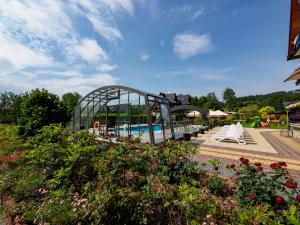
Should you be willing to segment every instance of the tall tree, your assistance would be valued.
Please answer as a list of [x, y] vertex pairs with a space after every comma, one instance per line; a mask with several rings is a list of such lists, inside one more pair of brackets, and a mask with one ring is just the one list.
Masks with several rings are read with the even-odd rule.
[[17, 123], [19, 119], [21, 103], [23, 99], [24, 99], [27, 97], [28, 93], [22, 94], [17, 94], [10, 92], [0, 93], [0, 122], [3, 123]]
[[67, 110], [68, 118], [70, 120], [72, 116], [72, 113], [73, 109], [77, 103], [78, 101], [81, 97], [81, 95], [79, 93], [75, 92], [72, 93], [70, 92], [66, 93], [62, 96], [62, 101]]
[[36, 134], [38, 130], [40, 130], [43, 126], [48, 125], [52, 123], [61, 123], [65, 124], [67, 121], [67, 114], [66, 107], [62, 103], [57, 95], [50, 93], [44, 89], [36, 89], [31, 91], [31, 93], [23, 100], [21, 104], [21, 108], [19, 126], [19, 133], [26, 136], [31, 136]]
[[230, 111], [235, 109], [237, 101], [237, 98], [236, 98], [234, 90], [230, 88], [226, 88], [223, 94], [223, 100], [225, 101], [225, 105], [228, 110], [230, 110]]
[[204, 103], [204, 108], [215, 110], [220, 109], [221, 107], [221, 105], [216, 96], [214, 92], [210, 92], [212, 93], [209, 93], [206, 97], [207, 100], [205, 104]]
[[192, 98], [192, 104], [200, 107], [204, 107], [204, 106], [207, 101], [207, 97], [205, 96], [200, 96], [198, 97], [196, 96]]

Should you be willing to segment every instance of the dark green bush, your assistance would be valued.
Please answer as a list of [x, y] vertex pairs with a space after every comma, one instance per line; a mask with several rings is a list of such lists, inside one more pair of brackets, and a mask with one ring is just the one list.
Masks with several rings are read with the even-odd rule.
[[[2, 209], [5, 214], [16, 216], [21, 223], [34, 224], [149, 224], [209, 224], [271, 224], [280, 220], [284, 224], [297, 220], [299, 208], [293, 200], [294, 209], [286, 204], [279, 207], [259, 201], [246, 205], [242, 199], [251, 191], [259, 190], [252, 185], [251, 189], [240, 187], [242, 180], [236, 179], [236, 195], [240, 201], [239, 203], [231, 197], [227, 197], [228, 183], [217, 175], [220, 162], [216, 160], [210, 160], [215, 172], [210, 178], [191, 157], [196, 151], [189, 143], [173, 141], [164, 142], [159, 145], [142, 144], [136, 139], [124, 139], [124, 142], [114, 143], [108, 140], [104, 141], [98, 141], [93, 134], [83, 130], [75, 133], [71, 133], [60, 125], [52, 125], [41, 128], [34, 137], [28, 138], [25, 144], [28, 148], [15, 152], [7, 151], [7, 155], [0, 158], [0, 196], [6, 196]], [[250, 169], [243, 165], [234, 170], [245, 173]]]
[[235, 177], [236, 181], [236, 186], [237, 190], [235, 195], [242, 205], [251, 206], [249, 205], [266, 204], [272, 205], [278, 207], [284, 208], [288, 202], [294, 203], [299, 190], [297, 182], [290, 175], [287, 169], [287, 164], [284, 162], [275, 162], [270, 164], [271, 171], [266, 171], [261, 163], [257, 162], [253, 164], [247, 159], [241, 156], [240, 160], [241, 162], [239, 166], [229, 166], [234, 172]]
[[209, 177], [207, 184], [207, 187], [210, 192], [219, 196], [226, 196], [227, 192], [228, 186], [223, 179], [219, 177], [214, 175], [214, 176]]
[[20, 111], [19, 130], [19, 134], [26, 136], [32, 136], [36, 134], [38, 130], [47, 125], [54, 123], [60, 123], [65, 124], [68, 120], [67, 114], [67, 110], [60, 100], [58, 96], [54, 94], [49, 93], [46, 89], [36, 89], [31, 91], [31, 92], [22, 102]]

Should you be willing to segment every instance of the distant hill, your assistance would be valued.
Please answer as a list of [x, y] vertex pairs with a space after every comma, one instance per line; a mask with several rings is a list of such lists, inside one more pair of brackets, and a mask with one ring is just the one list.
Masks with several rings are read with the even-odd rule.
[[300, 101], [300, 89], [296, 89], [298, 90], [288, 91], [282, 91], [270, 93], [262, 95], [252, 95], [240, 97], [237, 97], [237, 107], [242, 107], [250, 105], [256, 104], [260, 107], [266, 106], [268, 105], [272, 106], [277, 110], [275, 111], [281, 112], [285, 111], [284, 109], [283, 102], [285, 102]]

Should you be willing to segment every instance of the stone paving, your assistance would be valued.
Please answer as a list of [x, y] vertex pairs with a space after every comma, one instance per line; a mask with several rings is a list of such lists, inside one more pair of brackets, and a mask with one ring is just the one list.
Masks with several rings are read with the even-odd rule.
[[261, 134], [261, 132], [271, 131], [275, 131], [274, 130], [268, 129], [264, 129], [246, 128], [245, 137], [247, 143], [250, 143], [245, 145], [241, 144], [237, 144], [236, 142], [225, 142], [227, 141], [217, 142], [211, 139], [211, 138], [215, 133], [219, 131], [220, 127], [218, 127], [211, 130], [197, 138], [201, 143], [202, 141], [204, 145], [208, 145], [215, 146], [231, 148], [238, 148], [243, 150], [254, 151], [264, 152], [271, 153], [277, 153], [277, 152], [272, 146]]
[[197, 138], [193, 138], [192, 141], [199, 149], [198, 153], [193, 158], [200, 161], [206, 161], [210, 159], [218, 159], [225, 164], [234, 163], [238, 163], [240, 157], [245, 157], [249, 159], [253, 162], [261, 162], [267, 170], [269, 167], [270, 163], [274, 162], [283, 161], [287, 162], [289, 172], [300, 182], [300, 143], [290, 138], [281, 136], [279, 130], [269, 129], [262, 129], [246, 128], [246, 138], [250, 143], [245, 145], [232, 142], [216, 142], [210, 139], [212, 135], [216, 133], [221, 128], [214, 128], [206, 133], [198, 136]]

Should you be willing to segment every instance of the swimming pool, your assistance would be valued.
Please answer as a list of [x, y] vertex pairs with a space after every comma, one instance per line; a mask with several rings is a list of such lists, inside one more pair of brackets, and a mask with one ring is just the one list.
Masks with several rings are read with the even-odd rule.
[[[132, 125], [130, 129], [129, 127], [124, 128], [120, 128], [119, 130], [119, 134], [122, 136], [127, 136], [129, 132], [130, 133], [134, 135], [137, 134], [144, 134], [144, 135], [149, 133], [149, 128], [148, 124], [141, 124], [140, 126], [136, 125]], [[162, 128], [161, 124], [153, 124], [152, 127], [153, 127], [153, 131], [157, 133], [158, 132], [162, 132]]]
[[[145, 124], [138, 126], [133, 125], [130, 130], [132, 131], [130, 132], [149, 132], [149, 126], [147, 125], [143, 125]], [[153, 124], [152, 127], [153, 127], [153, 131], [161, 131], [162, 129], [162, 128], [161, 124]], [[126, 130], [129, 130], [129, 128], [126, 128]]]

